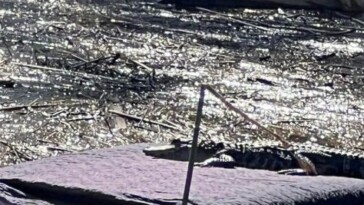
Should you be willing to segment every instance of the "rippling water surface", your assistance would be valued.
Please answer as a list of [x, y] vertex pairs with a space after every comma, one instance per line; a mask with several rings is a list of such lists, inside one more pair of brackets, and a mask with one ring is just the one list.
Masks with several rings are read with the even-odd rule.
[[[0, 49], [0, 102], [1, 164], [5, 165], [57, 154], [137, 142], [161, 142], [176, 137], [188, 137], [192, 134], [200, 83], [209, 83], [228, 100], [252, 118], [290, 140], [295, 141], [361, 148], [364, 118], [363, 87], [363, 45], [362, 38], [364, 25], [358, 21], [338, 16], [334, 13], [319, 13], [315, 11], [238, 9], [234, 10], [222, 10], [215, 13], [208, 10], [177, 10], [171, 5], [163, 5], [150, 1], [81, 1], [74, 0], [34, 1], [18, 1], [0, 0], [0, 34], [1, 38]], [[256, 128], [241, 120], [236, 114], [229, 111], [211, 94], [207, 94], [201, 136], [224, 140], [263, 140], [272, 138], [255, 132]], [[155, 121], [158, 125], [138, 121], [139, 118]], [[109, 110], [129, 115], [119, 116]]]

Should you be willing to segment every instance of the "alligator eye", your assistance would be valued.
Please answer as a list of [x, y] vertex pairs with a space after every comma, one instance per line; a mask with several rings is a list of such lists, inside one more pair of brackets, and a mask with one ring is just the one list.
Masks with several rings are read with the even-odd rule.
[[220, 149], [224, 149], [224, 144], [220, 142], [221, 143], [216, 144], [216, 148]]
[[171, 142], [171, 144], [177, 146], [175, 147], [180, 147], [182, 143], [180, 139], [173, 139]]

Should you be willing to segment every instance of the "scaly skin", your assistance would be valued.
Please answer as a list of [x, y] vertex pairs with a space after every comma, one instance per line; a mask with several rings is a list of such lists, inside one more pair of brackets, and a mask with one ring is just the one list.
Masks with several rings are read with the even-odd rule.
[[[277, 143], [259, 143], [245, 142], [232, 144], [223, 142], [217, 143], [213, 141], [203, 141], [199, 143], [196, 155], [196, 166], [209, 167], [207, 166], [228, 168], [241, 167], [256, 169], [262, 169], [276, 171], [280, 174], [301, 175], [327, 175], [351, 177], [364, 179], [364, 152], [360, 151], [350, 151], [321, 146], [315, 145], [294, 144], [288, 148], [284, 148]], [[159, 158], [170, 159], [174, 160], [187, 161], [191, 147], [191, 141], [177, 139], [168, 145], [151, 146], [143, 150], [145, 154]]]

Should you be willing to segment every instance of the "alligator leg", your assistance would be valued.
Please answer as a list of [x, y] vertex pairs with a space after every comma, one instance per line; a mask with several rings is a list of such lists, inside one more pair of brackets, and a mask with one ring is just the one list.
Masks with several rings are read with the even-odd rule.
[[309, 174], [306, 170], [297, 168], [298, 169], [287, 169], [281, 170], [277, 172], [278, 174], [287, 175], [298, 175], [300, 176], [305, 175], [309, 175]]
[[231, 155], [224, 154], [220, 154], [217, 156], [215, 156], [208, 159], [200, 163], [195, 163], [195, 166], [206, 167], [215, 167], [230, 168], [234, 168], [236, 164], [236, 162], [233, 157], [229, 156]]
[[315, 166], [312, 161], [308, 158], [299, 153], [294, 153], [293, 156], [297, 161], [298, 164], [300, 168], [294, 169], [289, 169], [278, 171], [278, 174], [293, 175], [318, 175]]

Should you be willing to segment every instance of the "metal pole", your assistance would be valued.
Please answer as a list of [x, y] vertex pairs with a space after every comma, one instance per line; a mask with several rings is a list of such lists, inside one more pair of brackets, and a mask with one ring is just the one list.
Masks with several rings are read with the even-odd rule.
[[200, 92], [200, 96], [198, 104], [197, 113], [195, 121], [195, 127], [193, 137], [192, 146], [191, 151], [189, 157], [189, 161], [187, 174], [184, 192], [183, 198], [182, 205], [187, 205], [189, 200], [189, 195], [192, 178], [196, 151], [197, 149], [198, 137], [200, 129], [201, 120], [202, 116], [202, 110], [204, 102], [205, 90], [205, 86], [201, 84]]

